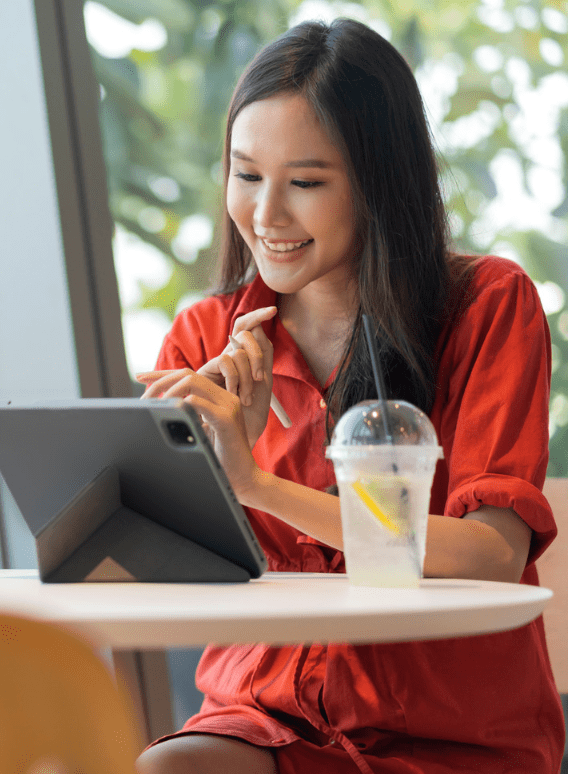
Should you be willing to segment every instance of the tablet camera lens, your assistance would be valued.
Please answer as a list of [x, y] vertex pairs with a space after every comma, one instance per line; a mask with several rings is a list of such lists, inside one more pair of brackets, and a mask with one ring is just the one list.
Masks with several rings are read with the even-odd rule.
[[172, 440], [175, 444], [182, 445], [188, 445], [192, 446], [196, 443], [195, 439], [188, 426], [183, 422], [173, 421], [167, 423], [167, 429]]

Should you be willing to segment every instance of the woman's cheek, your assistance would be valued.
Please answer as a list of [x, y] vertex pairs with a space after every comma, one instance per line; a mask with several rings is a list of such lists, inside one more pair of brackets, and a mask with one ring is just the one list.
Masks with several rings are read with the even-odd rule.
[[227, 190], [227, 210], [229, 215], [237, 227], [242, 236], [246, 239], [246, 234], [251, 228], [254, 209], [253, 203], [250, 196], [245, 194], [235, 186], [233, 187], [229, 186]]
[[238, 196], [237, 198], [233, 183], [230, 180], [227, 187], [226, 198], [226, 204], [228, 213], [232, 220], [236, 223], [237, 202]]

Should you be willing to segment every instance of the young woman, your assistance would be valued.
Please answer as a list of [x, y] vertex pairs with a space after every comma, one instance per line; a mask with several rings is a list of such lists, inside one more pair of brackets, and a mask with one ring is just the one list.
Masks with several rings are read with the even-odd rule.
[[[428, 576], [538, 583], [534, 561], [556, 534], [553, 517], [541, 492], [546, 470], [550, 345], [547, 326], [534, 286], [519, 266], [503, 259], [457, 256], [449, 250], [435, 161], [417, 85], [402, 56], [376, 33], [355, 21], [339, 20], [328, 26], [317, 22], [299, 25], [260, 52], [238, 84], [229, 111], [225, 151], [226, 201], [222, 292], [179, 314], [166, 338], [155, 371], [138, 377], [148, 385], [146, 396], [182, 397], [199, 413], [213, 437], [217, 453], [267, 555], [270, 570], [344, 572], [339, 501], [333, 493], [333, 467], [323, 454], [333, 423], [350, 405], [375, 395], [371, 366], [361, 326], [363, 312], [373, 317], [390, 396], [408, 400], [428, 412], [444, 450], [432, 488], [424, 573]], [[197, 684], [206, 696], [201, 710], [178, 733], [154, 743], [138, 760], [140, 774], [337, 772], [449, 774], [458, 771], [557, 773], [563, 747], [563, 722], [540, 619], [516, 631], [457, 640], [357, 646], [344, 644], [273, 647], [258, 645], [207, 649], [198, 668]], [[272, 389], [290, 416], [293, 426], [286, 430], [268, 408]], [[228, 334], [235, 335], [243, 348], [234, 351]]]

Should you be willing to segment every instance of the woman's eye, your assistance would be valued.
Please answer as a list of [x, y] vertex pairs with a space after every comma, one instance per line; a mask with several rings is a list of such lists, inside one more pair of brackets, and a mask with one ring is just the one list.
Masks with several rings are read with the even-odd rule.
[[323, 183], [319, 181], [312, 181], [296, 180], [292, 180], [292, 184], [300, 188], [308, 188], [317, 187], [323, 185]]
[[[317, 187], [323, 185], [323, 183], [319, 181], [310, 181], [295, 179], [290, 182], [295, 186], [304, 189]], [[258, 182], [262, 179], [260, 175], [241, 172], [236, 172], [234, 176], [246, 182]]]
[[243, 180], [247, 182], [256, 182], [260, 180], [260, 177], [257, 175], [238, 172], [238, 173], [235, 174], [235, 178], [236, 177]]

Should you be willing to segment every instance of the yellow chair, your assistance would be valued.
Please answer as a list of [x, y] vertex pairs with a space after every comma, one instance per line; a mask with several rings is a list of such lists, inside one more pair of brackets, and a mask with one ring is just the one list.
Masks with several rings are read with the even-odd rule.
[[568, 478], [551, 478], [546, 480], [543, 491], [550, 504], [558, 526], [558, 535], [551, 545], [537, 562], [540, 584], [554, 591], [554, 596], [544, 610], [544, 622], [547, 641], [554, 675], [558, 691], [563, 694], [568, 694], [568, 585], [566, 581], [566, 575], [568, 564]]
[[130, 707], [125, 697], [121, 695], [108, 669], [88, 645], [65, 631], [49, 624], [0, 613], [0, 774], [135, 774], [135, 759], [140, 750]]

